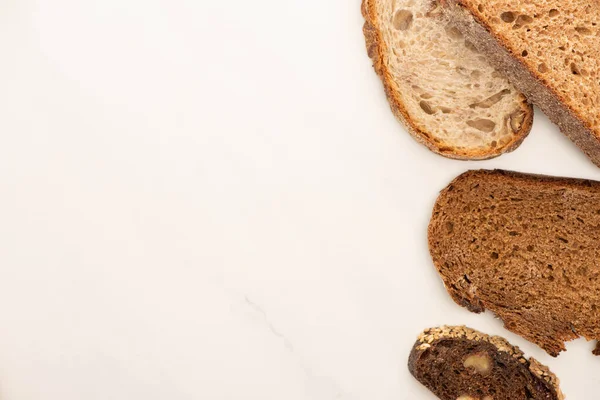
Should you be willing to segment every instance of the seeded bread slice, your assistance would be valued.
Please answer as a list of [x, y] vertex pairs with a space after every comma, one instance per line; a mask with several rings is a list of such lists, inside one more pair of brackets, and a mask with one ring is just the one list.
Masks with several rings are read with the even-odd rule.
[[413, 137], [433, 151], [444, 156], [457, 159], [488, 159], [516, 149], [530, 131], [533, 118], [533, 109], [526, 99], [502, 76], [490, 66], [485, 58], [453, 27], [443, 17], [436, 0], [363, 0], [362, 11], [366, 21], [364, 27], [368, 54], [372, 59], [376, 72], [381, 78], [393, 112], [406, 127]]
[[596, 165], [600, 166], [600, 6], [599, 0], [519, 0], [508, 2], [504, 0], [442, 0], [444, 12], [469, 40], [488, 57], [489, 62], [505, 74], [517, 88], [521, 91], [551, 119]]
[[409, 369], [413, 376], [442, 400], [562, 400], [564, 397], [559, 387], [559, 380], [548, 369], [533, 358], [527, 359], [518, 347], [513, 346], [503, 338], [484, 334], [466, 327], [443, 327], [425, 330], [419, 337], [409, 357]]
[[429, 227], [429, 249], [435, 265], [449, 293], [457, 303], [473, 312], [479, 313], [487, 309], [495, 313], [504, 323], [506, 328], [537, 344], [554, 357], [565, 349], [564, 342], [583, 336], [589, 340], [600, 340], [600, 227], [600, 182], [565, 178], [557, 178], [503, 171], [478, 170], [462, 174], [442, 191], [435, 205]]

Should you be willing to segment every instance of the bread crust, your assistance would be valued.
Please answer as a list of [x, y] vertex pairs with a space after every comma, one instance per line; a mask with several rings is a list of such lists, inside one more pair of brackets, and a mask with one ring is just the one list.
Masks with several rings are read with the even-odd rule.
[[[600, 198], [600, 182], [581, 179], [561, 178], [497, 170], [493, 171], [480, 170], [466, 172], [458, 177], [441, 192], [435, 205], [428, 230], [429, 247], [432, 258], [448, 292], [456, 303], [478, 314], [489, 308], [503, 321], [507, 329], [535, 343], [554, 356], [565, 350], [564, 342], [576, 339], [582, 336], [589, 340], [600, 340], [600, 331], [595, 322], [600, 316], [596, 308], [597, 296], [595, 291], [597, 267], [592, 263], [598, 240], [596, 236], [587, 236], [585, 224], [594, 231], [600, 211], [594, 205], [594, 199]], [[527, 206], [547, 205], [551, 202], [557, 206], [552, 209], [546, 207], [532, 213]], [[589, 298], [583, 302], [578, 296], [584, 290], [589, 290]], [[569, 241], [561, 236], [568, 230], [573, 231]], [[569, 220], [575, 221], [580, 232], [571, 228]], [[589, 203], [589, 210], [580, 210], [579, 205]], [[565, 215], [554, 215], [556, 209], [564, 210]], [[508, 207], [520, 211], [507, 214]], [[510, 205], [514, 193], [516, 205]], [[524, 202], [517, 193], [527, 197]], [[549, 200], [543, 204], [542, 196]]]
[[483, 160], [495, 158], [505, 153], [511, 152], [518, 148], [531, 131], [533, 120], [533, 108], [523, 95], [522, 109], [525, 114], [524, 120], [519, 133], [514, 135], [514, 139], [505, 145], [494, 149], [465, 151], [436, 143], [428, 133], [418, 128], [409, 115], [405, 106], [392, 85], [393, 79], [387, 68], [384, 56], [387, 52], [387, 46], [377, 25], [375, 0], [362, 0], [361, 10], [365, 21], [363, 28], [368, 56], [371, 58], [375, 71], [382, 81], [387, 99], [394, 115], [407, 129], [413, 138], [434, 152], [448, 158], [460, 160]]
[[482, 17], [477, 9], [464, 0], [441, 0], [445, 14], [477, 49], [486, 56], [491, 64], [505, 75], [516, 88], [527, 96], [530, 101], [541, 109], [560, 129], [566, 136], [578, 146], [595, 165], [600, 167], [600, 140], [594, 132], [590, 124], [580, 117], [577, 112], [570, 107], [562, 96], [552, 88], [545, 84], [539, 72], [531, 69], [520, 59], [520, 55], [513, 52], [509, 44], [497, 34], [493, 30], [488, 22]]
[[424, 331], [418, 338], [412, 349], [409, 357], [408, 368], [412, 375], [419, 379], [416, 369], [419, 361], [426, 351], [432, 347], [443, 341], [451, 340], [475, 342], [484, 342], [488, 343], [494, 347], [497, 353], [504, 353], [528, 370], [531, 375], [536, 378], [553, 393], [556, 400], [564, 400], [564, 396], [560, 388], [560, 380], [546, 367], [533, 358], [527, 359], [519, 348], [510, 344], [507, 340], [501, 337], [488, 335], [464, 326], [442, 326], [437, 328], [431, 328]]

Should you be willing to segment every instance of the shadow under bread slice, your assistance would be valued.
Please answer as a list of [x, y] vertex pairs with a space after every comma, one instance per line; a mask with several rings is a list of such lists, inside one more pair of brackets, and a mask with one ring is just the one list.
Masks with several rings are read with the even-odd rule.
[[414, 377], [442, 400], [562, 400], [564, 397], [559, 387], [559, 380], [548, 369], [533, 358], [526, 359], [521, 351], [501, 337], [487, 335], [463, 326], [447, 327], [427, 329], [419, 337], [409, 357], [409, 370]]

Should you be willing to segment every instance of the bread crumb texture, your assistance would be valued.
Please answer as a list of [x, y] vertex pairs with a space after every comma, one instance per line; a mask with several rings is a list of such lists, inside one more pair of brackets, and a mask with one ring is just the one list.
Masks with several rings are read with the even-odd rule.
[[488, 308], [504, 321], [506, 328], [537, 344], [554, 357], [565, 349], [564, 342], [581, 336], [589, 340], [600, 338], [600, 229], [600, 182], [563, 178], [555, 178], [502, 171], [470, 171], [458, 177], [441, 193], [435, 205], [429, 228], [429, 244], [431, 255], [448, 291], [456, 302], [474, 312], [481, 312]]
[[505, 0], [458, 0], [459, 4], [466, 5], [479, 21], [483, 21], [511, 52], [518, 59], [523, 63], [566, 104], [573, 113], [578, 116], [595, 135], [600, 139], [600, 3], [596, 0], [572, 0], [568, 1], [544, 0], [509, 1]]
[[559, 387], [559, 381], [551, 371], [533, 358], [526, 359], [520, 349], [499, 336], [490, 336], [463, 326], [444, 326], [425, 330], [419, 337], [409, 357], [409, 369], [413, 376], [440, 398], [444, 400], [472, 399], [477, 400], [503, 400], [526, 399], [563, 400], [564, 397]]
[[487, 60], [443, 16], [437, 2], [429, 0], [364, 0], [363, 13], [366, 19], [365, 32], [369, 54], [373, 58], [375, 66], [383, 81], [394, 112], [409, 128], [417, 139], [438, 153], [456, 158], [481, 159], [494, 157], [517, 147], [529, 132], [533, 116], [533, 110], [524, 97], [507, 80], [488, 64]]

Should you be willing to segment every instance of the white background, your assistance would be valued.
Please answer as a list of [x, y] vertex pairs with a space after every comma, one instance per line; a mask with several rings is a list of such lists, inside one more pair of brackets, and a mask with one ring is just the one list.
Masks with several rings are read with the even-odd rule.
[[490, 315], [477, 316], [455, 305], [444, 290], [426, 250], [426, 226], [437, 194], [453, 177], [470, 168], [495, 168], [600, 179], [600, 172], [538, 112], [531, 137], [514, 153], [489, 162], [469, 163], [443, 159], [417, 144], [393, 118], [364, 48], [358, 0], [3, 0], [0, 15], [0, 396], [2, 400], [232, 399], [265, 400], [327, 399], [402, 400], [435, 398], [408, 375], [405, 361], [419, 331], [438, 324], [464, 324], [508, 338], [557, 372], [570, 399], [583, 399], [600, 390], [600, 360], [590, 354], [593, 345], [582, 340], [569, 344], [568, 352], [555, 359], [505, 329]]

